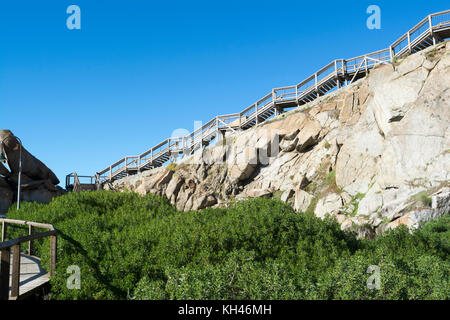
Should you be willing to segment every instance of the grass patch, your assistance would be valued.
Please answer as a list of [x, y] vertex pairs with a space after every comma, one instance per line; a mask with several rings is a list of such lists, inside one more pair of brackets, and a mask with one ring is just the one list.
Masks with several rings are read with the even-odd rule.
[[331, 170], [333, 171], [329, 172], [325, 179], [324, 183], [327, 189], [326, 191], [329, 193], [338, 193], [338, 194], [342, 193], [342, 189], [339, 188], [336, 182], [336, 172], [335, 170]]
[[[344, 212], [344, 214], [348, 216], [355, 217], [358, 211], [360, 201], [365, 197], [365, 194], [359, 193], [357, 193], [351, 200], [349, 204], [345, 207]], [[351, 207], [351, 211], [349, 210]]]

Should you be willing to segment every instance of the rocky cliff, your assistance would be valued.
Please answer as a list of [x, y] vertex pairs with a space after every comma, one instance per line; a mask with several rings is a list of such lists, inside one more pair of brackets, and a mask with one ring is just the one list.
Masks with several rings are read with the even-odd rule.
[[17, 198], [17, 193], [19, 166], [19, 160], [21, 156], [22, 162], [21, 189], [21, 201], [31, 201], [43, 203], [49, 203], [53, 197], [63, 194], [64, 192], [61, 188], [56, 186], [60, 182], [55, 174], [44, 164], [30, 153], [23, 147], [21, 148], [19, 141], [10, 130], [0, 130], [1, 152], [6, 158], [9, 170], [0, 162], [0, 214], [6, 213], [8, 209]]
[[326, 215], [334, 215], [343, 228], [357, 231], [360, 236], [369, 237], [400, 225], [416, 228], [423, 222], [449, 212], [450, 206], [450, 103], [450, 43], [446, 42], [427, 49], [389, 65], [380, 65], [367, 76], [351, 85], [277, 117], [253, 129], [227, 136], [224, 140], [176, 163], [122, 179], [103, 187], [115, 190], [132, 190], [141, 194], [152, 193], [164, 195], [180, 210], [197, 210], [212, 206], [227, 206], [230, 202], [251, 197], [272, 196], [290, 203], [299, 212], [311, 211], [323, 219]]

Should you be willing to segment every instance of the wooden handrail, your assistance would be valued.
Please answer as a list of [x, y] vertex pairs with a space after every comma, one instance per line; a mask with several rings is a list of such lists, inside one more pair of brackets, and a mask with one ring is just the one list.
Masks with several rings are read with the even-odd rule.
[[[28, 242], [28, 255], [33, 255], [33, 241], [47, 237], [50, 237], [50, 277], [55, 274], [57, 250], [57, 232], [51, 224], [46, 224], [20, 220], [16, 220], [0, 218], [0, 222], [2, 223], [2, 241], [0, 244], [0, 251], [1, 255], [0, 260], [0, 300], [9, 300], [9, 278], [11, 266], [10, 255], [11, 257], [11, 247], [13, 252], [12, 267], [11, 298], [19, 298], [20, 274], [20, 245], [23, 243]], [[7, 236], [7, 224], [29, 225], [29, 230], [28, 228], [29, 235], [5, 241]], [[33, 228], [47, 229], [49, 231], [35, 233]]]

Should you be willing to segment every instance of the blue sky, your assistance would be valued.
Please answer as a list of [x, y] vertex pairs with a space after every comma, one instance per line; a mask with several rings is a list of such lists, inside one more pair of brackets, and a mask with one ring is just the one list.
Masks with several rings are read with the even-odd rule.
[[[310, 3], [299, 1], [202, 1], [86, 0], [22, 1], [1, 1], [0, 8], [0, 129], [10, 129], [21, 138], [25, 147], [53, 170], [64, 184], [64, 176], [72, 171], [91, 175], [126, 155], [137, 155], [168, 137], [176, 128], [184, 128], [192, 132], [195, 120], [206, 122], [217, 115], [239, 112], [275, 87], [296, 84], [335, 58], [349, 58], [386, 47], [429, 13], [448, 9], [448, 1], [317, 1]], [[366, 8], [373, 3], [381, 8], [381, 30], [368, 30]], [[81, 8], [81, 30], [67, 30], [67, 6], [75, 4]]]

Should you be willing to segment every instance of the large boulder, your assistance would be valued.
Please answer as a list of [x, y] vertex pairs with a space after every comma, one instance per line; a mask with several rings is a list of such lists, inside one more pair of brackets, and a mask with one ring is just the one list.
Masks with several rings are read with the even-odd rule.
[[19, 166], [20, 152], [22, 157], [22, 173], [34, 180], [50, 180], [55, 185], [59, 184], [59, 180], [53, 172], [43, 163], [30, 153], [22, 145], [22, 150], [20, 150], [20, 144], [13, 134], [10, 130], [0, 130], [0, 140], [3, 141], [2, 148], [7, 157], [7, 163], [12, 175], [18, 176]]
[[21, 201], [26, 201], [44, 203], [49, 203], [55, 197], [65, 193], [63, 189], [57, 186], [59, 181], [55, 174], [43, 163], [28, 152], [20, 143], [10, 130], [0, 130], [1, 151], [6, 157], [9, 170], [0, 163], [0, 214], [5, 213], [17, 197], [17, 188], [19, 180], [19, 159], [22, 159], [22, 170], [20, 187], [21, 193]]
[[317, 144], [321, 127], [320, 123], [314, 120], [309, 119], [305, 122], [304, 126], [297, 136], [298, 139], [296, 145], [296, 149], [298, 152], [302, 152], [316, 144]]
[[8, 169], [1, 163], [0, 164], [0, 175], [5, 176], [5, 177], [10, 175], [10, 173]]
[[340, 211], [343, 207], [343, 203], [342, 199], [339, 194], [333, 193], [332, 193], [320, 199], [317, 204], [314, 212], [316, 216], [323, 219], [327, 215], [334, 215], [339, 214]]
[[298, 212], [306, 212], [311, 202], [314, 197], [308, 193], [302, 190], [298, 190], [295, 192], [294, 205], [294, 209]]

